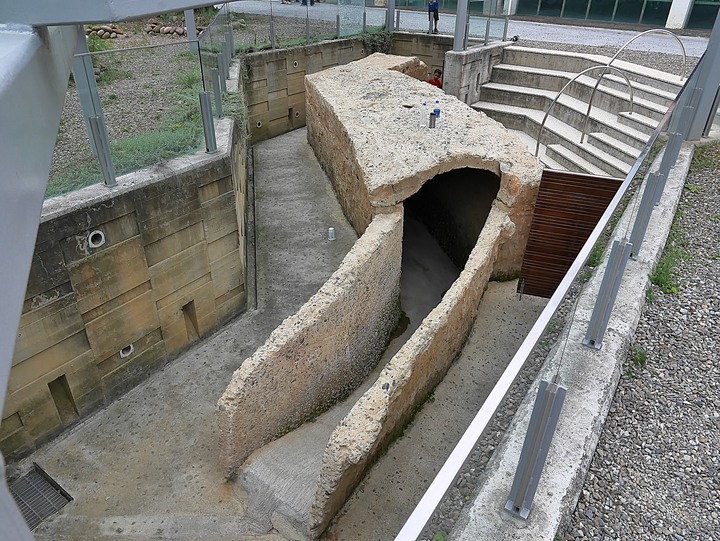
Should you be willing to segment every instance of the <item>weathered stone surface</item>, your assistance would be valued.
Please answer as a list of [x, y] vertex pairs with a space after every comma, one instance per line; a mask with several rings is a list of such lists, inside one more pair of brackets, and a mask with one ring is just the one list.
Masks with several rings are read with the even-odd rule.
[[[336, 429], [327, 446], [308, 527], [310, 536], [319, 536], [378, 455], [407, 421], [414, 410], [440, 380], [466, 340], [487, 282], [493, 274], [509, 275], [519, 271], [534, 203], [543, 166], [529, 154], [525, 146], [498, 123], [425, 82], [428, 73], [424, 64], [417, 59], [375, 54], [363, 60], [306, 77], [308, 139], [334, 185], [344, 211], [359, 234], [363, 232], [373, 217], [415, 195], [426, 182], [445, 172], [468, 168], [489, 171], [501, 182], [484, 227], [460, 277], [397, 355], [390, 361], [380, 377]], [[438, 106], [441, 112], [434, 130], [428, 127], [429, 111]]]
[[[373, 215], [383, 207], [396, 205], [417, 192], [426, 181], [441, 173], [465, 167], [489, 170], [502, 178], [497, 202], [517, 226], [510, 245], [511, 255], [501, 255], [502, 272], [506, 274], [519, 271], [522, 253], [527, 237], [529, 224], [528, 211], [537, 194], [542, 167], [521, 142], [500, 124], [423, 81], [406, 76], [402, 72], [420, 74], [423, 64], [417, 60], [376, 53], [363, 60], [306, 76], [308, 138], [318, 158], [334, 184], [346, 214], [358, 232], [362, 232]], [[436, 100], [442, 112], [435, 129], [427, 128], [429, 113]], [[427, 111], [423, 111], [422, 101], [428, 103]]]
[[221, 459], [226, 476], [232, 477], [244, 459], [254, 450], [312, 417], [348, 394], [360, 383], [374, 366], [385, 348], [399, 316], [399, 286], [402, 243], [402, 213], [398, 212], [377, 216], [329, 280], [296, 314], [286, 319], [271, 335], [264, 345], [235, 372], [227, 389], [218, 402], [216, 411], [221, 430]]
[[503, 242], [514, 232], [514, 226], [504, 213], [494, 207], [462, 273], [434, 310], [428, 315], [419, 328], [387, 365], [374, 385], [367, 391], [333, 432], [324, 453], [322, 466], [308, 527], [310, 535], [315, 538], [321, 534], [363, 476], [366, 470], [407, 422], [415, 409], [442, 378], [464, 343], [471, 328], [482, 296], [493, 269], [493, 265]]

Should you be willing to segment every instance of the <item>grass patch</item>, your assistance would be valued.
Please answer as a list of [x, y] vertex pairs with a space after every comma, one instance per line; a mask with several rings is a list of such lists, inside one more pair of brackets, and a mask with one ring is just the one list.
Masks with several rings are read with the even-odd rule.
[[679, 261], [688, 258], [689, 254], [686, 248], [686, 242], [677, 220], [682, 216], [682, 212], [677, 210], [662, 256], [649, 276], [651, 282], [659, 288], [664, 294], [674, 294], [678, 292], [679, 285], [675, 279], [673, 272]]
[[631, 346], [628, 357], [630, 362], [624, 373], [625, 377], [633, 378], [637, 377], [637, 371], [645, 367], [647, 363], [647, 354], [644, 349], [638, 346]]
[[689, 171], [689, 175], [704, 170], [714, 170], [720, 167], [720, 141], [715, 141], [704, 145], [697, 145], [695, 148]]

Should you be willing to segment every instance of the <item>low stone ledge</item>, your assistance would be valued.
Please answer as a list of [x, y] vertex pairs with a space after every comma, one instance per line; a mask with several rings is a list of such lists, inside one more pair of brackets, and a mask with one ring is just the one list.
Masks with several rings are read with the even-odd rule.
[[321, 471], [309, 523], [309, 533], [314, 539], [320, 535], [360, 481], [368, 468], [404, 426], [428, 394], [442, 379], [467, 338], [476, 316], [478, 307], [502, 244], [514, 231], [514, 226], [505, 213], [494, 207], [462, 273], [445, 295], [439, 305], [425, 318], [416, 332], [387, 365], [375, 383], [360, 399], [332, 434], [324, 453]]
[[305, 422], [345, 397], [361, 383], [376, 364], [387, 344], [399, 318], [399, 288], [402, 242], [402, 213], [396, 209], [394, 213], [379, 215], [374, 218], [362, 237], [357, 241], [338, 269], [314, 296], [295, 314], [287, 318], [270, 336], [266, 342], [233, 375], [229, 385], [217, 404], [216, 415], [221, 428], [221, 460], [226, 477], [233, 477], [239, 467], [251, 452]]

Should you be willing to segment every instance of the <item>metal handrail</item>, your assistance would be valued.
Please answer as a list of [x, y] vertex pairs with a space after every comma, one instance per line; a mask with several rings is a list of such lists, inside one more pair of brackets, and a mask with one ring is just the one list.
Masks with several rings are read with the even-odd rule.
[[[655, 129], [593, 230], [540, 315], [464, 433], [397, 535], [394, 541], [413, 541], [417, 539], [451, 485], [460, 469], [470, 455], [537, 343], [589, 257], [591, 251], [610, 221], [632, 181], [648, 155], [653, 144], [671, 117], [684, 93], [689, 81], [693, 78], [692, 74], [682, 89], [677, 95]], [[695, 68], [701, 64], [705, 53]]]
[[[681, 48], [683, 57], [683, 63], [682, 72], [680, 76], [681, 81], [684, 77], [686, 69], [686, 52], [683, 42], [673, 33], [664, 29], [650, 29], [652, 30], [645, 31], [633, 37], [624, 44], [606, 64], [609, 67], [612, 63], [627, 46], [637, 39], [647, 34], [654, 33], [660, 33], [667, 34], [675, 38], [678, 42]], [[604, 72], [598, 79], [592, 91], [588, 106], [588, 109], [585, 116], [581, 133], [580, 143], [583, 144], [586, 133], [593, 99], [602, 78], [606, 72]], [[632, 103], [631, 108], [630, 114], [632, 114]]]
[[601, 66], [592, 66], [585, 69], [576, 75], [567, 83], [564, 86], [554, 99], [550, 106], [547, 110], [540, 126], [537, 139], [536, 148], [534, 154], [537, 158], [539, 150], [541, 134], [550, 111], [557, 101], [567, 88], [581, 76], [588, 72], [599, 69], [605, 70], [601, 76], [601, 77], [609, 70], [615, 70], [624, 78], [629, 88], [631, 107], [630, 113], [632, 114], [634, 103], [634, 96], [633, 89], [628, 78], [622, 70], [613, 66], [607, 65]]
[[686, 51], [684, 45], [677, 35], [665, 29], [652, 29], [643, 32], [635, 36], [626, 42], [616, 53], [608, 63], [609, 66], [619, 55], [627, 46], [637, 39], [645, 35], [652, 33], [661, 33], [669, 35], [675, 38], [679, 45], [682, 51], [683, 59], [683, 67], [680, 79], [684, 78], [686, 70]]

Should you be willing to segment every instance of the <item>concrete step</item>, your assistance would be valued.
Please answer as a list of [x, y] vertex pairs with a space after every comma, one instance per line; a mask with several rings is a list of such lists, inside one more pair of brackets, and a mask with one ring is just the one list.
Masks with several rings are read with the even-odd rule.
[[[522, 105], [546, 111], [558, 95], [557, 91], [541, 88], [537, 88], [530, 85], [522, 86], [519, 80], [515, 85], [492, 81], [481, 86], [480, 96], [482, 100], [515, 105]], [[615, 114], [630, 110], [630, 94], [605, 87], [601, 85], [595, 93], [593, 99], [593, 107]], [[558, 101], [567, 104], [584, 116], [587, 111], [587, 105], [593, 93], [595, 81], [589, 78], [582, 78], [582, 83], [579, 79], [577, 84], [573, 84], [566, 92], [559, 96]], [[665, 113], [667, 108], [633, 95], [633, 112], [659, 122]], [[566, 96], [575, 100], [565, 100]]]
[[594, 132], [587, 135], [587, 141], [591, 144], [607, 153], [619, 157], [624, 163], [634, 163], [642, 150], [617, 140], [604, 133]]
[[[531, 135], [536, 134], [545, 113], [540, 110], [532, 108], [525, 108], [510, 104], [500, 104], [483, 100], [472, 105], [476, 109], [484, 110], [488, 114], [505, 125], [505, 127], [524, 130], [529, 129]], [[639, 150], [643, 148], [648, 138], [648, 133], [620, 123], [617, 115], [593, 108], [589, 117], [586, 133], [604, 133], [621, 142]], [[550, 118], [555, 117], [561, 120], [580, 133], [582, 129], [587, 106], [578, 100], [568, 96], [561, 96], [551, 112]], [[525, 117], [525, 109], [541, 114], [530, 113], [531, 118], [538, 116], [537, 127], [526, 126], [524, 121], [513, 121], [508, 118], [508, 114], [518, 114]], [[503, 117], [505, 121], [500, 120], [499, 116]]]
[[[493, 67], [491, 83], [519, 86], [529, 88], [559, 92], [576, 74], [569, 72], [522, 66], [500, 64]], [[615, 112], [629, 110], [630, 96], [627, 84], [622, 77], [617, 76], [617, 81], [610, 79], [611, 72], [602, 77], [602, 84], [598, 86], [593, 99], [593, 105]], [[639, 112], [660, 120], [674, 97], [672, 93], [663, 92], [637, 82], [632, 82], [633, 94], [635, 106]], [[564, 92], [585, 102], [589, 101], [598, 79], [584, 74]]]
[[[552, 50], [530, 48], [518, 46], [509, 46], [504, 49], [502, 63], [523, 66], [578, 73], [589, 67], [606, 65], [610, 61], [609, 57], [598, 55]], [[648, 86], [672, 93], [677, 93], [683, 84], [680, 78], [668, 78], [668, 74], [661, 71], [616, 59], [612, 65], [617, 68], [622, 69], [631, 81], [636, 81]]]
[[[546, 146], [541, 144], [539, 147], [537, 157], [548, 169], [558, 170], [563, 171], [568, 169], [565, 166], [556, 161], [551, 157], [547, 155]], [[527, 147], [529, 152], [535, 155], [536, 141], [534, 138], [520, 130], [508, 130], [518, 137]]]
[[631, 114], [628, 110], [627, 112], [622, 112], [618, 114], [618, 120], [620, 124], [627, 127], [643, 133], [649, 137], [657, 127], [658, 122], [639, 113], [635, 112]]
[[600, 176], [610, 176], [616, 178], [623, 178], [628, 172], [606, 166], [601, 168], [562, 145], [558, 144], [551, 144], [547, 146], [547, 154], [558, 162], [564, 165], [567, 170], [584, 172], [590, 174]]
[[[541, 143], [546, 144], [548, 148], [547, 155], [555, 161], [563, 165], [563, 169], [599, 174], [598, 170], [603, 171], [604, 175], [623, 178], [635, 160], [629, 157], [627, 162], [623, 161], [619, 156], [603, 150], [587, 141], [580, 145], [580, 130], [566, 124], [550, 115], [546, 120], [541, 137]], [[510, 129], [523, 131], [527, 134], [537, 134], [544, 115], [542, 111], [515, 106], [497, 104], [485, 102], [480, 102], [472, 106], [481, 110]], [[549, 147], [553, 145], [559, 145], [569, 149], [573, 154], [578, 156], [581, 160], [573, 160], [572, 157]], [[535, 153], [532, 147], [531, 152]]]

